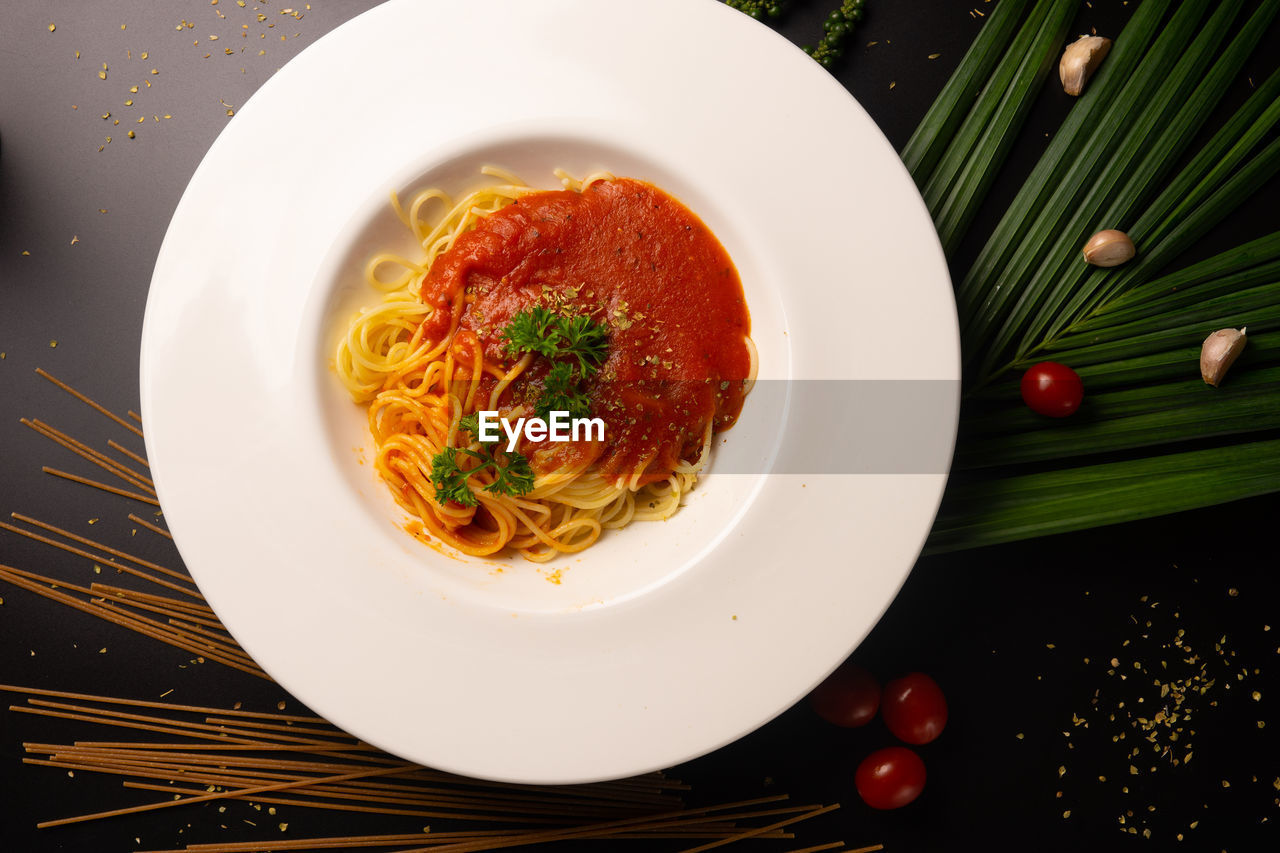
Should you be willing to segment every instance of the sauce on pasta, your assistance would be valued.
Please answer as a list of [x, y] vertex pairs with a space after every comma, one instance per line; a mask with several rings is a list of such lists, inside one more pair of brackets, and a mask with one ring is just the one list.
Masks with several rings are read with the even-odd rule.
[[[421, 286], [421, 299], [437, 309], [423, 326], [428, 338], [445, 336], [454, 322], [464, 352], [469, 335], [479, 340], [486, 361], [509, 362], [501, 332], [513, 316], [535, 305], [586, 315], [609, 328], [609, 355], [599, 374], [588, 385], [593, 415], [605, 420], [605, 443], [530, 447], [535, 470], [594, 462], [606, 475], [623, 476], [642, 467], [638, 485], [667, 479], [682, 459], [696, 458], [709, 424], [715, 432], [731, 427], [741, 410], [751, 369], [750, 322], [738, 274], [725, 249], [695, 214], [656, 186], [635, 179], [620, 178], [593, 183], [581, 192], [565, 190], [528, 195], [484, 219], [432, 265]], [[538, 382], [546, 367], [540, 364], [527, 371], [510, 389], [516, 400]], [[450, 309], [460, 291], [466, 295], [460, 317], [451, 317]], [[488, 375], [482, 389], [490, 388], [497, 378]]]

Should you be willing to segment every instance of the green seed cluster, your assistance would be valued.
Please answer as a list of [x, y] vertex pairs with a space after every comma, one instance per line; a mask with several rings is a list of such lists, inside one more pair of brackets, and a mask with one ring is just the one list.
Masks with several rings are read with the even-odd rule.
[[725, 0], [726, 5], [744, 13], [755, 19], [760, 20], [766, 17], [777, 19], [782, 17], [790, 0]]
[[864, 12], [865, 0], [842, 0], [840, 6], [832, 11], [824, 22], [824, 36], [816, 47], [805, 46], [803, 50], [825, 68], [830, 68], [843, 54], [845, 44], [859, 21], [863, 18]]
[[[864, 16], [865, 0], [841, 0], [840, 4], [829, 13], [823, 24], [824, 34], [816, 47], [806, 45], [802, 49], [825, 68], [831, 68], [843, 54], [845, 44], [857, 24]], [[782, 18], [790, 4], [790, 0], [724, 0], [726, 5], [742, 12], [757, 20]]]

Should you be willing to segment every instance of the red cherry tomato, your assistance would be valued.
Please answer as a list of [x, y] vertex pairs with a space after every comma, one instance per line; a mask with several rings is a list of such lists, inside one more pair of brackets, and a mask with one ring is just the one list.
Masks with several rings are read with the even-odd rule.
[[1051, 417], [1065, 417], [1075, 413], [1084, 398], [1083, 384], [1078, 374], [1068, 366], [1055, 362], [1042, 362], [1031, 367], [1023, 375], [1020, 386], [1022, 398], [1028, 407], [1039, 414]]
[[945, 727], [948, 716], [947, 704], [940, 688], [932, 678], [922, 673], [910, 673], [888, 683], [885, 687], [882, 704], [882, 716], [889, 731], [904, 742], [917, 745], [927, 743], [937, 738]]
[[905, 747], [894, 746], [877, 750], [861, 762], [855, 773], [855, 785], [861, 797], [870, 807], [883, 810], [899, 808], [913, 802], [923, 790], [926, 780], [925, 764], [915, 752]]
[[836, 725], [846, 727], [858, 727], [866, 724], [874, 718], [880, 703], [881, 689], [878, 683], [866, 669], [847, 661], [838, 668], [809, 695], [810, 706], [825, 720]]

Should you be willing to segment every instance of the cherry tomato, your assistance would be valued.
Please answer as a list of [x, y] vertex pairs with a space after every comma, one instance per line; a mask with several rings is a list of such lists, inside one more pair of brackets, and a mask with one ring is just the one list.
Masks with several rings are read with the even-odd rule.
[[918, 755], [908, 747], [894, 746], [877, 750], [861, 762], [855, 773], [855, 785], [861, 797], [870, 807], [883, 810], [899, 808], [913, 802], [923, 790], [926, 780], [925, 765]]
[[940, 688], [932, 678], [922, 673], [910, 673], [888, 683], [885, 687], [882, 704], [882, 716], [889, 731], [904, 742], [918, 745], [927, 743], [937, 738], [945, 727], [948, 716], [946, 700]]
[[1027, 406], [1039, 414], [1051, 417], [1065, 417], [1075, 413], [1084, 398], [1083, 384], [1078, 374], [1069, 367], [1059, 363], [1047, 361], [1034, 365], [1025, 372], [1021, 380], [1021, 395]]
[[809, 701], [812, 708], [825, 720], [836, 725], [846, 727], [858, 727], [866, 724], [874, 718], [880, 703], [881, 689], [878, 683], [866, 669], [847, 661], [838, 668], [810, 694]]

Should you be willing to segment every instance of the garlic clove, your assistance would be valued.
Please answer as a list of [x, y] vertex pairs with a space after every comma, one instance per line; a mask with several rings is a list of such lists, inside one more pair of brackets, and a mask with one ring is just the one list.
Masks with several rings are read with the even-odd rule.
[[1103, 267], [1114, 267], [1131, 260], [1136, 254], [1136, 248], [1126, 233], [1118, 230], [1110, 229], [1096, 232], [1082, 249], [1085, 261], [1092, 265]]
[[1112, 43], [1110, 39], [1097, 36], [1082, 36], [1066, 48], [1060, 60], [1059, 71], [1064, 90], [1069, 95], [1076, 96], [1080, 95], [1088, 81], [1110, 51]]
[[1245, 328], [1238, 330], [1228, 328], [1213, 332], [1203, 343], [1200, 359], [1200, 367], [1203, 380], [1212, 386], [1218, 387], [1228, 370], [1244, 349], [1247, 339]]

